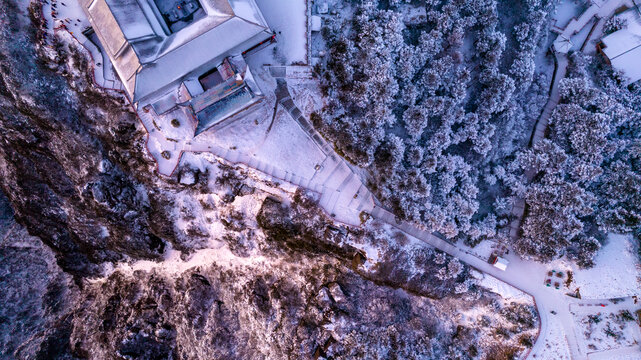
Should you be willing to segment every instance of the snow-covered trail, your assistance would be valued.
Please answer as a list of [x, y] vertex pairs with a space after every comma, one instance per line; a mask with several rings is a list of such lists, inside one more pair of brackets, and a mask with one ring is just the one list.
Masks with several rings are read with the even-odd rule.
[[[548, 120], [560, 99], [559, 86], [560, 81], [566, 76], [568, 64], [568, 57], [565, 51], [557, 49], [554, 53], [555, 59], [555, 69], [548, 101], [535, 125], [533, 132], [530, 138], [529, 144], [530, 148], [544, 138]], [[561, 39], [571, 39], [589, 25], [594, 18], [598, 19], [602, 19], [610, 15], [622, 6], [626, 5], [630, 7], [634, 6], [633, 0], [594, 0], [591, 6], [586, 10], [576, 19], [572, 19], [562, 32], [559, 34], [555, 43]], [[590, 33], [589, 37], [583, 43], [586, 44], [592, 39], [601, 37], [603, 28], [602, 23], [601, 26], [594, 27], [596, 31]], [[581, 52], [589, 53], [593, 50], [589, 48], [582, 48]]]
[[[463, 245], [451, 243], [436, 236], [428, 231], [422, 230], [410, 223], [402, 221], [398, 222], [393, 214], [377, 205], [370, 214], [376, 219], [395, 227], [407, 234], [458, 259], [479, 271], [490, 275], [528, 294], [534, 298], [540, 320], [540, 332], [534, 345], [528, 354], [528, 358], [539, 358], [545, 347], [545, 339], [550, 336], [550, 325], [551, 317], [555, 317], [561, 324], [570, 353], [572, 359], [579, 360], [593, 358], [588, 352], [587, 347], [577, 331], [572, 312], [579, 308], [590, 308], [603, 307], [611, 310], [628, 309], [632, 310], [634, 305], [632, 297], [625, 298], [622, 302], [615, 304], [608, 299], [578, 299], [572, 298], [553, 288], [544, 286], [545, 279], [548, 269], [546, 265], [533, 261], [523, 260], [513, 253], [504, 256], [511, 262], [507, 271], [502, 271], [475, 255]], [[641, 355], [641, 348], [629, 348], [623, 353]], [[599, 356], [614, 355], [618, 350], [601, 352]]]
[[535, 300], [541, 323], [541, 329], [536, 342], [530, 354], [535, 354], [539, 352], [542, 345], [541, 339], [545, 338], [548, 332], [548, 324], [547, 317], [550, 316], [550, 311], [558, 307], [557, 313], [562, 310], [563, 306], [557, 306], [558, 300], [550, 298], [550, 294], [542, 290], [546, 289], [543, 285], [546, 270], [542, 264], [522, 260], [513, 256], [507, 256], [510, 263], [509, 271], [502, 271], [480, 258], [466, 251], [462, 247], [448, 242], [437, 237], [429, 231], [419, 229], [414, 225], [405, 221], [397, 222], [396, 217], [388, 211], [378, 206], [370, 213], [375, 219], [389, 224], [409, 235], [458, 259], [479, 271], [490, 275], [532, 296]]
[[531, 147], [541, 141], [545, 136], [545, 131], [546, 131], [549, 119], [560, 100], [559, 84], [561, 79], [565, 78], [569, 62], [567, 56], [564, 54], [555, 53], [555, 69], [553, 81], [548, 101], [545, 106], [535, 125], [534, 130], [530, 138], [529, 145]]
[[[507, 257], [510, 262], [509, 271], [499, 274], [497, 278], [533, 296], [539, 310], [541, 322], [541, 331], [533, 348], [530, 353], [532, 357], [541, 352], [544, 340], [548, 336], [549, 328], [548, 316], [557, 316], [560, 320], [566, 336], [566, 340], [572, 359], [588, 359], [587, 350], [577, 338], [573, 319], [570, 311], [571, 305], [589, 305], [595, 302], [590, 300], [581, 300], [570, 302], [562, 295], [546, 293], [545, 288], [540, 286], [531, 287], [532, 279], [534, 284], [540, 284], [545, 280], [536, 278], [536, 274], [544, 274], [546, 269], [539, 269], [542, 265], [532, 262], [526, 262], [512, 255]], [[532, 147], [544, 139], [549, 119], [560, 100], [559, 82], [566, 76], [569, 63], [567, 53], [555, 51], [555, 70], [548, 100], [535, 125], [528, 145]], [[577, 18], [572, 20], [559, 35], [557, 39], [570, 39], [577, 34], [595, 18], [601, 19], [610, 15], [623, 5], [634, 6], [631, 0], [594, 0], [591, 6]], [[514, 200], [512, 213], [515, 217], [511, 224], [510, 238], [515, 238], [519, 236], [519, 229], [524, 217], [525, 201], [519, 198]], [[591, 39], [598, 38], [602, 35], [602, 26], [596, 26], [597, 31], [591, 33], [583, 44], [587, 44]], [[484, 264], [479, 270], [490, 273], [489, 264]], [[526, 176], [529, 182], [535, 174], [526, 172]], [[587, 53], [592, 52], [588, 47], [580, 50]], [[435, 246], [430, 239], [421, 239]], [[552, 315], [551, 311], [555, 311], [557, 315]], [[472, 263], [467, 263], [475, 267]]]

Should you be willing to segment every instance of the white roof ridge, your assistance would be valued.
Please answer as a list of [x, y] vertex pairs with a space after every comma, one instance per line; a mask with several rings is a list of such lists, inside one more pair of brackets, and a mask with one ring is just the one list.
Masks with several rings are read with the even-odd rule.
[[630, 49], [619, 54], [611, 58], [611, 60], [613, 60], [626, 54], [637, 49], [637, 48], [641, 47], [641, 43], [636, 46], [631, 48]]
[[241, 20], [248, 23], [259, 27], [264, 29], [268, 29], [269, 28], [265, 26], [249, 20], [240, 16], [236, 15], [235, 17], [236, 17]]
[[[218, 27], [235, 18], [237, 16], [231, 15], [227, 15], [222, 21], [218, 23], [214, 26], [201, 33], [196, 36], [192, 37], [192, 39], [177, 46], [168, 50], [171, 46], [175, 37], [179, 32], [176, 33], [171, 36], [166, 38], [160, 48], [159, 48], [153, 61], [160, 59], [168, 54], [173, 52], [189, 44], [192, 40], [212, 31]], [[206, 18], [200, 21], [207, 19]]]

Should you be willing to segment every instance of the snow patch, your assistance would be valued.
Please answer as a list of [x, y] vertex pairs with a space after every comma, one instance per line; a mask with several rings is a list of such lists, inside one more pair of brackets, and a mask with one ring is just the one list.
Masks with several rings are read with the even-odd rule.
[[180, 183], [186, 185], [192, 185], [196, 183], [195, 174], [191, 171], [185, 171], [181, 173], [180, 179]]
[[276, 32], [277, 43], [276, 47], [286, 60], [286, 65], [298, 62], [307, 63], [307, 0], [255, 0], [271, 29]]
[[566, 335], [559, 319], [554, 316], [548, 316], [548, 332], [544, 340], [544, 346], [541, 352], [536, 354], [536, 359], [545, 360], [570, 360], [571, 358], [568, 344], [566, 340]]
[[367, 260], [364, 264], [362, 264], [364, 268], [368, 271], [372, 270], [373, 266], [379, 262], [380, 258], [380, 250], [370, 243], [366, 243], [364, 244], [352, 242], [351, 245], [356, 248], [364, 252], [366, 256]]
[[221, 245], [217, 248], [202, 249], [188, 255], [174, 249], [170, 245], [165, 253], [165, 257], [163, 261], [157, 262], [149, 260], [140, 260], [130, 263], [120, 263], [114, 270], [130, 274], [136, 271], [141, 271], [150, 272], [155, 270], [164, 272], [168, 274], [177, 275], [196, 267], [203, 266], [208, 266], [214, 263], [223, 266], [233, 267], [244, 266], [271, 266], [270, 260], [262, 256], [241, 257], [234, 255], [226, 245]]
[[604, 299], [636, 295], [641, 294], [640, 271], [638, 256], [635, 252], [631, 237], [622, 235], [609, 234], [606, 245], [596, 254], [595, 261], [596, 265], [590, 269], [581, 270], [577, 269], [574, 270], [574, 278], [575, 284], [579, 287], [582, 298], [595, 299]]
[[517, 302], [530, 303], [532, 302], [532, 298], [527, 294], [506, 283], [501, 281], [490, 275], [478, 273], [476, 270], [474, 275], [479, 281], [479, 285], [480, 285], [488, 289], [492, 292], [499, 294], [504, 300], [509, 302], [513, 301]]

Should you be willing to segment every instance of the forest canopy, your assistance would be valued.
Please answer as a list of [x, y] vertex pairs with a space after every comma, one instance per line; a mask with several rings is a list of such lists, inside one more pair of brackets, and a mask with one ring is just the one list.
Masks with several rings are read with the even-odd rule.
[[[349, 12], [335, 18], [323, 31], [328, 53], [317, 67], [327, 104], [323, 111], [313, 117], [316, 126], [348, 161], [368, 169], [371, 176], [370, 186], [382, 202], [400, 218], [418, 223], [449, 238], [462, 239], [472, 246], [486, 238], [517, 242], [513, 246], [519, 253], [548, 261], [566, 253], [587, 267], [607, 231], [635, 232], [639, 223], [637, 192], [620, 191], [622, 186], [638, 186], [639, 176], [635, 148], [637, 132], [633, 123], [639, 121], [639, 89], [622, 87], [616, 74], [607, 71], [599, 61], [574, 60], [575, 64], [561, 86], [562, 100], [552, 115], [546, 140], [530, 149], [528, 143], [533, 127], [547, 99], [551, 79], [534, 61], [547, 52], [549, 17], [557, 2], [544, 0], [501, 1], [491, 0], [439, 0], [393, 1], [353, 1]], [[527, 209], [518, 240], [508, 239], [512, 203], [516, 197], [525, 199]], [[425, 9], [424, 16], [409, 17], [404, 14], [417, 12], [407, 8]], [[524, 174], [531, 169], [537, 172], [531, 183]]]

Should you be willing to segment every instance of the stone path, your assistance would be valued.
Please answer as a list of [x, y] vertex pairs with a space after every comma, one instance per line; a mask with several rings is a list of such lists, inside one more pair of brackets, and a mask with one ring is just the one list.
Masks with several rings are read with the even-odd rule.
[[551, 116], [553, 111], [560, 101], [560, 93], [559, 86], [560, 82], [566, 75], [569, 62], [566, 54], [555, 53], [555, 71], [550, 93], [549, 94], [549, 98], [543, 110], [536, 123], [529, 142], [529, 146], [532, 147], [544, 138], [550, 116]]

